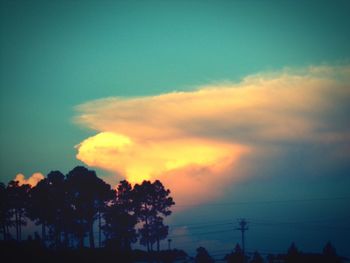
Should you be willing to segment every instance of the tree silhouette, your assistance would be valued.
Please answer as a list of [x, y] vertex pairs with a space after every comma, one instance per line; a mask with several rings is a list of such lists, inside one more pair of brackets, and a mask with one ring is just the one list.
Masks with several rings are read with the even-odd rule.
[[336, 256], [336, 251], [332, 244], [329, 242], [327, 242], [327, 243], [323, 249], [323, 254], [326, 256], [332, 257]]
[[240, 246], [239, 244], [236, 244], [234, 252], [231, 253], [225, 256], [225, 260], [226, 259], [228, 263], [244, 263], [244, 256], [243, 251]]
[[49, 216], [49, 222], [51, 226], [50, 228], [52, 231], [54, 242], [57, 248], [62, 245], [61, 243], [62, 233], [65, 233], [65, 239], [64, 243], [68, 243], [68, 239], [67, 235], [68, 229], [67, 229], [69, 224], [67, 221], [69, 214], [70, 216], [69, 209], [69, 205], [66, 197], [65, 176], [61, 172], [57, 171], [51, 171], [47, 176], [47, 181], [49, 193], [49, 201], [50, 207], [48, 212]]
[[106, 183], [101, 179], [97, 177], [95, 171], [89, 170], [82, 166], [77, 166], [67, 174], [67, 181], [66, 179], [68, 201], [73, 211], [74, 225], [75, 232], [74, 233], [78, 238], [80, 247], [83, 246], [84, 239], [86, 232], [88, 233], [90, 246], [91, 248], [95, 248], [93, 229], [94, 222], [97, 216], [102, 209], [101, 205], [111, 199], [111, 194], [112, 194], [110, 185]]
[[[140, 243], [144, 245], [147, 245], [147, 240], [150, 244], [151, 250], [153, 250], [153, 244], [157, 243], [157, 250], [159, 253], [160, 249], [160, 240], [162, 240], [166, 238], [168, 234], [168, 231], [169, 227], [164, 225], [163, 222], [163, 218], [158, 216], [154, 217], [151, 217], [149, 221], [147, 226], [145, 225], [140, 231], [141, 236]], [[148, 237], [148, 239], [145, 238]]]
[[[153, 250], [155, 243], [159, 252], [160, 246], [160, 241], [167, 237], [169, 229], [164, 223], [164, 218], [172, 213], [170, 209], [174, 203], [169, 190], [164, 188], [160, 181], [151, 182], [147, 180], [133, 188], [127, 181], [121, 181], [116, 190], [112, 190], [109, 184], [97, 177], [95, 172], [84, 167], [78, 165], [65, 176], [59, 171], [52, 171], [34, 187], [27, 185], [19, 185], [19, 181], [10, 181], [7, 186], [0, 184], [0, 232], [5, 240], [9, 238], [9, 226], [15, 226], [17, 241], [21, 241], [22, 225], [26, 224], [27, 217], [37, 225], [41, 225], [41, 238], [36, 231], [34, 240], [32, 234], [27, 238], [26, 244], [42, 243], [41, 249], [48, 245], [48, 249], [55, 248], [55, 252], [70, 247], [74, 238], [79, 247], [83, 247], [85, 238], [87, 235], [91, 249], [95, 247], [94, 234], [94, 222], [98, 219], [99, 240], [101, 245], [101, 230], [105, 231], [105, 246], [111, 246], [122, 252], [131, 251], [131, 244], [137, 241], [138, 233], [140, 234], [140, 243], [146, 245], [148, 252]], [[138, 231], [136, 227], [139, 222]]]
[[294, 242], [292, 242], [292, 243], [288, 250], [286, 258], [286, 262], [289, 263], [294, 262], [298, 262], [298, 259], [300, 255], [300, 253], [296, 246]]
[[204, 247], [200, 247], [196, 249], [197, 253], [195, 257], [195, 262], [198, 263], [213, 263], [214, 261], [211, 257], [207, 251]]
[[114, 197], [106, 207], [104, 215], [105, 221], [105, 226], [103, 227], [106, 238], [106, 245], [115, 247], [121, 250], [131, 250], [131, 243], [136, 242], [137, 238], [135, 227], [137, 222], [137, 218], [135, 213], [132, 186], [125, 180], [120, 182], [115, 193]]
[[60, 171], [53, 171], [48, 174], [46, 178], [42, 180], [30, 191], [29, 213], [30, 218], [38, 224], [42, 224], [42, 239], [45, 244], [46, 237], [46, 227], [49, 227], [49, 231], [51, 238], [51, 245], [58, 247], [61, 246], [62, 240], [61, 240], [63, 232], [65, 235], [64, 244], [68, 243], [68, 239], [67, 235], [69, 223], [67, 221], [69, 214], [69, 206], [66, 199], [65, 182], [65, 177]]
[[260, 254], [256, 251], [255, 251], [251, 260], [250, 263], [262, 263], [264, 262], [263, 259]]
[[152, 245], [157, 241], [166, 238], [166, 235], [160, 235], [153, 230], [158, 226], [160, 231], [165, 231], [160, 229], [164, 217], [171, 215], [170, 207], [175, 204], [173, 200], [170, 196], [170, 190], [166, 190], [160, 181], [156, 180], [153, 184], [149, 181], [145, 181], [140, 185], [136, 184], [134, 188], [134, 193], [136, 213], [138, 219], [143, 225], [139, 232], [141, 236], [140, 242], [147, 247], [147, 251], [152, 251], [153, 249]]
[[155, 220], [152, 221], [151, 226], [151, 236], [154, 237], [157, 245], [157, 250], [159, 253], [160, 249], [160, 240], [164, 240], [168, 235], [169, 227], [165, 225], [164, 226], [163, 219], [160, 217], [156, 217]]
[[332, 244], [330, 243], [332, 242], [326, 242], [328, 243], [324, 246], [323, 250], [324, 262], [331, 262], [338, 263], [342, 262], [341, 258], [337, 256], [336, 250]]
[[27, 184], [19, 185], [19, 181], [10, 181], [7, 187], [8, 204], [10, 208], [12, 211], [14, 218], [14, 223], [16, 230], [16, 239], [17, 241], [21, 241], [22, 229], [22, 225], [26, 225], [26, 221], [25, 218], [26, 214], [26, 210], [28, 203], [28, 197], [29, 191], [31, 187]]
[[157, 246], [157, 250], [159, 253], [160, 249], [160, 240], [162, 240], [166, 238], [168, 234], [168, 226], [163, 225], [163, 218], [159, 217], [151, 217], [149, 220], [147, 225], [145, 225], [139, 230], [141, 238], [140, 239], [140, 243], [147, 246], [147, 242], [149, 243], [150, 249], [152, 252], [153, 250], [153, 246], [156, 242]]
[[29, 218], [33, 221], [38, 225], [41, 224], [42, 228], [42, 229], [41, 239], [44, 243], [46, 239], [46, 228], [48, 225], [49, 218], [48, 213], [48, 211], [50, 208], [48, 200], [49, 196], [49, 192], [48, 188], [47, 179], [43, 179], [34, 187], [30, 190], [29, 195], [29, 199], [28, 214]]
[[3, 240], [8, 240], [10, 236], [9, 232], [9, 228], [12, 226], [13, 222], [12, 220], [13, 214], [10, 208], [9, 203], [8, 193], [4, 183], [0, 183], [0, 230], [3, 236]]

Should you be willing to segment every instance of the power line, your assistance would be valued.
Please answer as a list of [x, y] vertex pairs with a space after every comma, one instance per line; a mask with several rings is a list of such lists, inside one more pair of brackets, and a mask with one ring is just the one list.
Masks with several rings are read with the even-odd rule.
[[[314, 222], [325, 222], [325, 220], [315, 220], [295, 221], [290, 221], [284, 222], [272, 220], [253, 220], [251, 221], [253, 225], [264, 226], [270, 226], [272, 227], [282, 225], [286, 225], [312, 227], [320, 228], [339, 229], [350, 229], [348, 226], [334, 225], [334, 219], [330, 220], [326, 220], [328, 221], [332, 221], [332, 225], [327, 225]], [[345, 218], [342, 218], [342, 220], [346, 220]], [[346, 219], [348, 220], [349, 218]]]
[[178, 225], [169, 225], [169, 227], [175, 228], [179, 228], [183, 227], [192, 229], [203, 228], [207, 228], [209, 225], [209, 227], [225, 225], [232, 224], [228, 222], [226, 223], [218, 223], [212, 222], [214, 223], [200, 224], [201, 223], [197, 224], [193, 223], [194, 224]]
[[233, 229], [225, 229], [223, 230], [214, 231], [195, 233], [184, 234], [174, 235], [168, 235], [173, 238], [175, 237], [188, 236], [191, 234], [192, 235], [205, 235], [209, 234], [222, 233], [226, 232], [226, 233], [231, 230]]
[[[223, 222], [221, 221], [210, 221], [212, 222], [200, 223], [196, 223], [185, 225], [170, 225], [171, 228], [175, 226], [180, 227], [185, 227], [192, 231], [188, 233], [184, 234], [170, 234], [169, 236], [173, 237], [192, 236], [212, 234], [227, 232], [230, 232], [230, 228], [219, 229], [212, 231], [201, 232], [202, 229], [205, 229], [215, 227], [228, 226], [233, 224], [231, 223], [215, 223], [218, 222]], [[298, 227], [319, 228], [339, 229], [346, 230], [350, 230], [350, 228], [345, 226], [335, 226], [314, 224], [309, 221], [287, 222], [282, 222], [280, 221], [252, 219], [250, 220], [250, 224], [256, 227], [276, 227], [285, 225], [289, 225]], [[238, 230], [242, 230], [239, 227]]]
[[[285, 224], [305, 224], [309, 223], [311, 224], [315, 222], [324, 222], [326, 221], [333, 222], [337, 220], [345, 220], [347, 223], [350, 219], [350, 217], [333, 217], [331, 218], [324, 218], [320, 219], [320, 218], [308, 220], [298, 221], [292, 221], [286, 222], [276, 221], [264, 218], [263, 219], [259, 218], [250, 218], [250, 223], [261, 224], [265, 223], [276, 224], [282, 223]], [[221, 220], [217, 220], [202, 222], [195, 222], [187, 224], [169, 224], [169, 227], [176, 228], [184, 227], [193, 228], [205, 228], [208, 226], [212, 226], [228, 224], [232, 224], [232, 219], [225, 219]]]
[[349, 200], [350, 198], [350, 197], [334, 197], [332, 198], [322, 197], [320, 198], [312, 198], [296, 199], [276, 200], [256, 201], [244, 201], [230, 202], [216, 203], [196, 204], [175, 204], [174, 207], [183, 207], [204, 206], [219, 206], [234, 205], [238, 205], [259, 204], [265, 204], [284, 203], [299, 202], [303, 202], [324, 201], [328, 201], [345, 200]]
[[[345, 216], [347, 217], [340, 217], [322, 218], [313, 219], [298, 221], [289, 221], [286, 223], [311, 223], [320, 222], [331, 221], [332, 223], [337, 220], [346, 220], [347, 223], [350, 219], [350, 216]], [[280, 221], [276, 221], [264, 218], [265, 219], [260, 219], [258, 218], [254, 219], [252, 218], [250, 219], [256, 221], [254, 222], [265, 223], [281, 223]], [[284, 221], [283, 223], [285, 223]]]

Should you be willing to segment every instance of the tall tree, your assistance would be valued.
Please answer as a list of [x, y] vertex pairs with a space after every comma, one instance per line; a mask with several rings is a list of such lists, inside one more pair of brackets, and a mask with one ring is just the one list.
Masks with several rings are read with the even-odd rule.
[[264, 263], [264, 261], [262, 257], [259, 253], [260, 252], [255, 251], [251, 260], [250, 263]]
[[[166, 235], [161, 235], [152, 230], [156, 225], [160, 227], [164, 217], [169, 216], [171, 213], [170, 207], [175, 204], [173, 200], [170, 196], [170, 190], [165, 188], [159, 180], [156, 180], [153, 184], [149, 181], [143, 181], [142, 185], [136, 184], [134, 190], [135, 206], [138, 219], [143, 225], [139, 232], [141, 236], [141, 243], [145, 245], [148, 251], [152, 251], [152, 244], [158, 239], [158, 240], [166, 238]], [[165, 231], [163, 230], [159, 229], [159, 231]]]
[[299, 250], [297, 248], [294, 242], [293, 241], [289, 248], [286, 256], [286, 262], [289, 263], [298, 262], [299, 260], [300, 254], [301, 254]]
[[46, 229], [48, 225], [49, 217], [48, 212], [51, 207], [48, 199], [49, 197], [49, 189], [46, 177], [45, 179], [39, 181], [37, 185], [30, 190], [29, 194], [29, 198], [28, 215], [30, 219], [34, 221], [37, 225], [41, 224], [42, 232], [41, 239], [44, 244], [46, 240]]
[[147, 246], [147, 242], [149, 243], [151, 250], [153, 250], [153, 246], [156, 242], [158, 253], [160, 250], [160, 240], [161, 240], [165, 239], [168, 235], [168, 231], [169, 227], [165, 225], [164, 225], [162, 217], [157, 216], [155, 217], [151, 217], [149, 220], [148, 225], [144, 225], [144, 227], [140, 229], [141, 239], [140, 238], [140, 243]]
[[113, 246], [121, 250], [131, 250], [131, 243], [136, 242], [137, 238], [135, 227], [137, 222], [137, 218], [135, 213], [132, 186], [128, 182], [124, 180], [119, 183], [117, 190], [113, 199], [106, 208], [104, 216], [105, 220], [105, 224], [104, 229], [107, 240], [107, 246]]
[[[46, 228], [49, 227], [51, 238], [51, 245], [58, 247], [62, 245], [62, 233], [66, 233], [68, 225], [66, 219], [69, 214], [68, 211], [69, 207], [66, 196], [65, 177], [60, 171], [51, 171], [46, 178], [40, 181], [30, 192], [30, 197], [29, 214], [32, 220], [33, 220], [38, 224], [42, 224], [42, 239], [45, 243], [46, 237]], [[65, 234], [65, 243], [67, 243], [67, 237]]]
[[7, 190], [4, 183], [0, 183], [0, 231], [1, 231], [3, 235], [3, 239], [6, 240], [8, 239], [10, 235], [9, 233], [9, 229], [12, 225], [13, 221], [12, 220], [13, 215], [10, 208]]
[[323, 249], [323, 253], [326, 257], [327, 256], [331, 257], [336, 256], [336, 250], [331, 243], [332, 242], [327, 242]]
[[76, 232], [75, 233], [79, 239], [80, 246], [83, 246], [83, 244], [85, 233], [88, 233], [90, 246], [93, 249], [95, 246], [93, 230], [94, 222], [101, 208], [101, 204], [108, 202], [111, 198], [112, 191], [109, 184], [105, 183], [104, 181], [97, 177], [95, 171], [89, 170], [82, 166], [77, 166], [67, 174], [67, 190], [68, 200], [73, 210], [73, 216], [75, 221], [76, 227], [75, 226]]
[[207, 250], [203, 247], [199, 247], [198, 249], [197, 247], [197, 253], [195, 257], [195, 262], [198, 263], [214, 263], [214, 261], [210, 255], [209, 254]]
[[17, 241], [21, 241], [22, 231], [22, 225], [26, 225], [26, 210], [28, 203], [28, 196], [31, 186], [27, 184], [19, 185], [19, 181], [10, 181], [8, 185], [7, 184], [7, 189], [9, 205], [12, 210], [14, 217], [14, 222], [16, 230], [16, 237]]
[[[51, 226], [53, 237], [54, 242], [57, 248], [62, 245], [62, 233], [66, 233], [67, 229], [65, 219], [67, 217], [69, 210], [69, 206], [66, 194], [65, 176], [59, 171], [51, 171], [47, 176], [47, 183], [49, 187], [49, 196], [48, 196], [50, 208], [49, 207], [50, 220], [49, 222]], [[67, 237], [65, 234], [65, 244], [67, 241]]]
[[245, 259], [245, 257], [242, 249], [238, 243], [237, 243], [235, 247], [234, 252], [231, 253], [225, 256], [225, 258], [227, 261], [227, 263], [244, 263]]
[[330, 241], [324, 246], [323, 251], [323, 258], [324, 262], [340, 263], [343, 262], [342, 258], [338, 256], [337, 255], [335, 247], [332, 245]]

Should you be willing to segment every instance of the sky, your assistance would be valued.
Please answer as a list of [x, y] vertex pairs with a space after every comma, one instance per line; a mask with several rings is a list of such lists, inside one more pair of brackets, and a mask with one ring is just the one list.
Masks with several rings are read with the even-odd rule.
[[240, 241], [239, 232], [234, 230], [240, 217], [248, 219], [247, 249], [251, 251], [276, 252], [285, 251], [292, 240], [304, 251], [319, 251], [328, 240], [332, 241], [340, 253], [349, 255], [350, 231], [347, 222], [350, 218], [349, 205], [350, 169], [350, 33], [350, 1], [253, 1], [1, 1], [0, 12], [0, 142], [0, 177], [5, 183], [13, 178], [39, 180], [51, 170], [59, 170], [66, 173], [77, 165], [86, 165], [97, 171], [99, 176], [113, 185], [125, 178], [134, 183], [147, 179], [159, 179], [171, 190], [177, 204], [169, 220], [173, 245], [193, 253], [198, 244], [205, 246], [212, 254], [220, 255]]

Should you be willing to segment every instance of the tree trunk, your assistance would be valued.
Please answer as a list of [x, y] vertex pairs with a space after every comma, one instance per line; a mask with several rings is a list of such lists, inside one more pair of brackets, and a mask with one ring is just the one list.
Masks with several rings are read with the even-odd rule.
[[18, 218], [19, 232], [19, 241], [21, 241], [21, 240], [22, 234], [21, 236], [22, 232], [22, 217], [21, 212], [20, 210]]
[[80, 234], [79, 239], [79, 247], [82, 248], [83, 248], [84, 244], [84, 235], [82, 234]]
[[89, 231], [89, 236], [90, 248], [95, 248], [94, 240], [93, 227], [93, 220], [91, 220], [89, 228], [90, 228]]
[[2, 226], [3, 236], [3, 240], [6, 241], [7, 240], [6, 235], [6, 229], [5, 222]]
[[148, 221], [148, 217], [146, 216], [145, 220], [146, 232], [146, 237], [147, 251], [150, 252], [150, 248], [149, 235]]
[[124, 238], [123, 245], [124, 252], [125, 251], [130, 251], [130, 243], [128, 238]]
[[22, 226], [21, 222], [22, 220], [21, 219], [23, 218], [19, 217], [19, 241], [21, 241], [22, 233]]
[[46, 227], [44, 221], [42, 224], [42, 242], [45, 246], [46, 234]]
[[99, 225], [99, 247], [101, 248], [102, 244], [101, 241], [102, 243], [101, 236], [101, 230], [102, 232], [101, 227], [102, 227], [101, 222], [101, 214], [99, 211], [98, 215]]
[[19, 241], [19, 228], [18, 215], [18, 211], [16, 208], [15, 213], [15, 220], [16, 234], [16, 240]]
[[67, 248], [69, 247], [69, 239], [67, 231], [65, 229], [64, 234], [64, 247]]
[[56, 246], [57, 248], [61, 246], [61, 232], [60, 227], [59, 227], [55, 229], [56, 233], [55, 232], [56, 240]]
[[157, 263], [161, 262], [160, 259], [160, 254], [159, 256], [160, 248], [160, 241], [158, 237], [157, 238], [157, 255], [158, 253], [157, 258]]
[[7, 223], [6, 228], [6, 240], [9, 240], [10, 238], [10, 233], [9, 226]]

